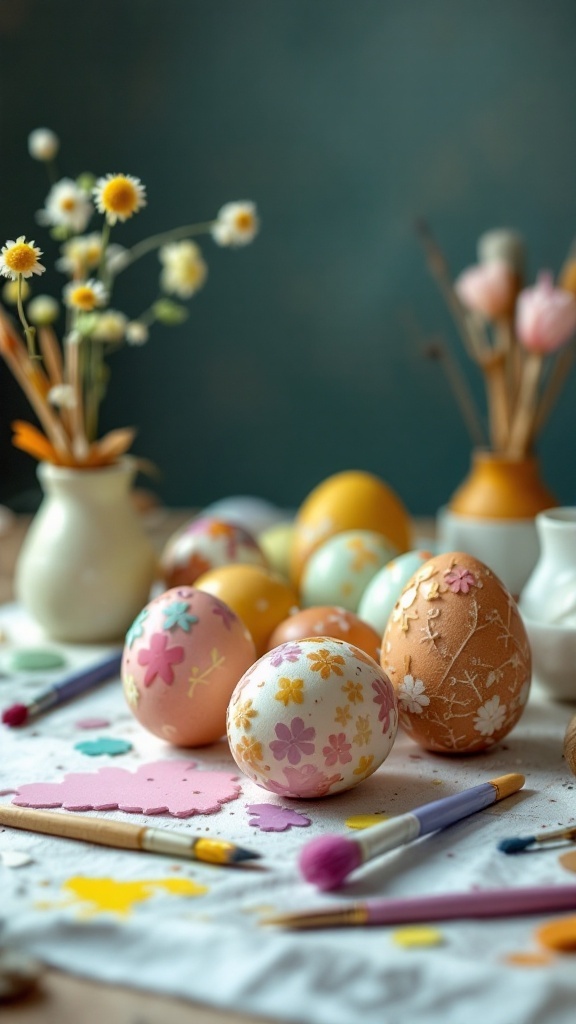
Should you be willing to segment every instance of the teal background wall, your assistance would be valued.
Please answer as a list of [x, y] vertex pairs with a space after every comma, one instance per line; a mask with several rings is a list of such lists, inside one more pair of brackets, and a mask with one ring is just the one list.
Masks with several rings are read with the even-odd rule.
[[[507, 224], [525, 232], [530, 251], [529, 270], [558, 269], [576, 232], [576, 5], [573, 0], [285, 0], [72, 0], [1, 0], [0, 9], [0, 234], [3, 240], [23, 233], [41, 243], [49, 265], [58, 253], [32, 216], [48, 192], [44, 169], [27, 157], [26, 136], [35, 126], [50, 126], [61, 136], [60, 174], [121, 172], [139, 175], [148, 187], [148, 207], [113, 236], [122, 245], [168, 227], [211, 216], [227, 199], [252, 198], [259, 206], [263, 230], [251, 248], [223, 252], [207, 238], [203, 247], [211, 271], [207, 286], [193, 301], [188, 324], [175, 330], [157, 326], [148, 345], [115, 354], [102, 428], [134, 423], [140, 429], [134, 451], [155, 461], [163, 473], [155, 488], [168, 505], [201, 505], [228, 494], [251, 493], [294, 507], [324, 477], [343, 468], [367, 468], [387, 479], [415, 514], [432, 514], [466, 472], [471, 444], [441, 370], [422, 356], [423, 336], [443, 334], [482, 402], [482, 383], [467, 362], [440, 297], [427, 272], [412, 226], [418, 214], [428, 217], [455, 271], [474, 261], [477, 235], [489, 228]], [[562, 503], [576, 503], [574, 376], [541, 439], [539, 451], [547, 481]], [[35, 463], [9, 446], [9, 421], [28, 409], [5, 367], [0, 366], [0, 501], [17, 506], [35, 499]], [[134, 316], [154, 297], [159, 264], [150, 256], [119, 279], [114, 304]], [[64, 278], [50, 273], [41, 288], [59, 291]]]

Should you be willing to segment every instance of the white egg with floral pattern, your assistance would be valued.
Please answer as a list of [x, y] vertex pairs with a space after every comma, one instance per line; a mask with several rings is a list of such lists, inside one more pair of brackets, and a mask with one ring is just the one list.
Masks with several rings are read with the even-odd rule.
[[281, 797], [309, 799], [330, 795], [354, 787], [376, 771], [390, 753], [397, 733], [398, 716], [396, 695], [388, 676], [372, 658], [351, 644], [328, 637], [314, 637], [279, 645], [263, 656], [245, 673], [232, 694], [227, 713], [227, 734], [232, 754], [240, 770], [257, 784]]

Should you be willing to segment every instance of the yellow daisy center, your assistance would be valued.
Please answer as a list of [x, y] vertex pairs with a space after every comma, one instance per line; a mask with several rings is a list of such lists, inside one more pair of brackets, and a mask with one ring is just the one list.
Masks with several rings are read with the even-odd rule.
[[6, 251], [4, 255], [5, 264], [15, 273], [24, 273], [31, 270], [37, 262], [37, 254], [34, 248], [30, 245], [26, 243], [17, 243]]
[[75, 211], [76, 203], [73, 197], [69, 196], [61, 199], [61, 207], [64, 211], [68, 212]]
[[236, 215], [236, 226], [239, 231], [248, 231], [253, 228], [254, 220], [253, 215], [247, 211], [242, 211]]
[[96, 296], [92, 288], [85, 285], [80, 285], [71, 292], [70, 297], [70, 302], [78, 308], [84, 311], [92, 311], [96, 305]]
[[106, 183], [101, 194], [101, 201], [102, 205], [107, 212], [114, 213], [118, 215], [126, 217], [131, 215], [138, 209], [139, 203], [139, 197], [138, 190], [130, 180], [123, 176], [117, 176]]

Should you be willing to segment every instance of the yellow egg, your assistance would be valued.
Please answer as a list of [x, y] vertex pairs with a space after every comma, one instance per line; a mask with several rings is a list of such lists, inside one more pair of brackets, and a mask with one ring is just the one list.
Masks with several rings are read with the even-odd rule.
[[258, 542], [271, 568], [288, 581], [290, 577], [290, 564], [291, 552], [295, 528], [293, 522], [282, 522], [268, 528], [259, 535]]
[[338, 473], [326, 479], [311, 492], [301, 506], [296, 517], [290, 564], [290, 577], [294, 585], [298, 586], [304, 564], [312, 552], [322, 543], [334, 534], [353, 529], [373, 530], [383, 535], [401, 553], [409, 549], [411, 545], [411, 532], [409, 515], [401, 500], [387, 484], [375, 475], [364, 471], [355, 470]]
[[266, 650], [268, 638], [277, 625], [289, 615], [298, 605], [297, 594], [280, 576], [258, 566], [245, 564], [230, 564], [207, 572], [195, 581], [195, 588], [209, 593], [225, 602], [241, 619], [251, 635], [259, 658]]

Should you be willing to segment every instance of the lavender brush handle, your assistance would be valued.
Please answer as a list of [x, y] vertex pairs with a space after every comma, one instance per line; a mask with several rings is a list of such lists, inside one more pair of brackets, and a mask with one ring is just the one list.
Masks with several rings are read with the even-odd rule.
[[423, 835], [443, 828], [496, 802], [497, 798], [497, 791], [492, 783], [488, 782], [462, 792], [422, 806], [410, 812], [420, 823], [419, 835]]
[[469, 918], [487, 918], [576, 909], [576, 885], [565, 886], [517, 888], [479, 891], [405, 899], [375, 900], [369, 901], [363, 905], [367, 913], [367, 923], [382, 924], [420, 923], [425, 921]]
[[47, 691], [46, 700], [42, 702], [44, 708], [58, 704], [79, 694], [84, 692], [98, 683], [112, 677], [120, 671], [122, 652], [116, 651], [97, 664], [87, 669], [82, 669], [73, 673]]

